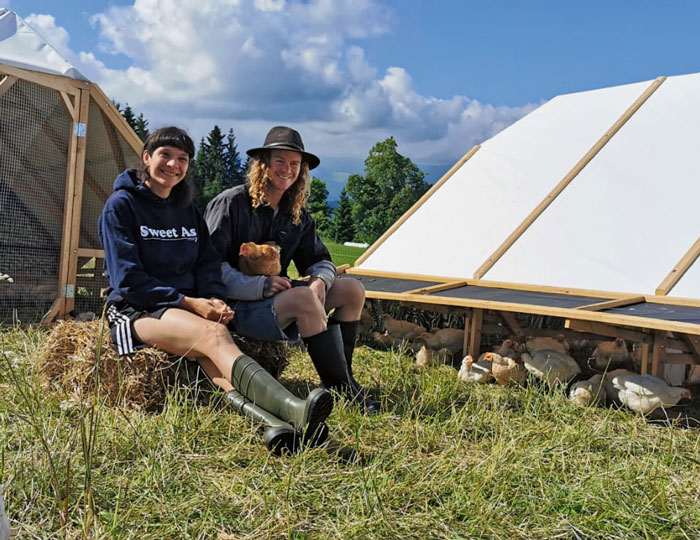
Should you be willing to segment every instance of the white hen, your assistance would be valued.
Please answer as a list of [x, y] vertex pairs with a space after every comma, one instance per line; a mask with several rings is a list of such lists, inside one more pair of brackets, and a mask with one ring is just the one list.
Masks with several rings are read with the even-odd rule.
[[618, 391], [618, 395], [621, 402], [632, 410], [645, 416], [661, 406], [665, 408], [674, 406], [683, 398], [691, 398], [691, 392], [685, 388], [669, 386], [665, 381], [652, 375], [632, 373], [613, 375], [611, 379], [613, 385]]
[[536, 377], [546, 382], [551, 386], [559, 382], [567, 382], [581, 371], [579, 366], [573, 358], [559, 351], [548, 349], [541, 349], [530, 354], [526, 353], [522, 354], [521, 359], [526, 369]]
[[466, 355], [463, 360], [458, 375], [458, 377], [463, 380], [469, 382], [486, 383], [492, 380], [493, 376], [491, 369], [491, 362], [483, 361], [474, 361], [472, 355]]
[[602, 374], [597, 374], [586, 380], [577, 382], [572, 385], [569, 395], [569, 399], [579, 406], [586, 407], [600, 404], [605, 406], [606, 400], [606, 396], [602, 381], [603, 377]]

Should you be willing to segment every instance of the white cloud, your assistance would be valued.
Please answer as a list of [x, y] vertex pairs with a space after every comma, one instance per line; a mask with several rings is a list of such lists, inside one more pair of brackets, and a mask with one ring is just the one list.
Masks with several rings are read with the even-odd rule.
[[56, 25], [55, 19], [52, 15], [42, 14], [31, 14], [23, 20], [33, 28], [66, 59], [71, 56], [74, 56], [69, 46], [69, 34], [64, 28]]
[[[375, 38], [392, 32], [393, 13], [377, 0], [134, 0], [132, 5], [112, 5], [90, 19], [100, 37], [99, 50], [75, 54], [69, 49], [69, 35], [48, 15], [32, 15], [32, 23], [81, 71], [100, 84], [109, 96], [145, 114], [153, 126], [176, 123], [190, 129], [197, 140], [215, 125], [234, 129], [241, 149], [260, 143], [270, 125], [284, 123], [301, 130], [307, 147], [324, 158], [364, 160], [372, 144], [394, 135], [402, 153], [414, 160], [452, 164], [472, 145], [489, 137], [533, 108], [492, 107], [461, 95], [441, 97], [426, 96], [417, 91], [409, 73], [400, 66], [391, 67], [382, 74], [368, 62], [364, 49], [372, 46]], [[113, 55], [129, 58], [132, 67], [116, 70]]]

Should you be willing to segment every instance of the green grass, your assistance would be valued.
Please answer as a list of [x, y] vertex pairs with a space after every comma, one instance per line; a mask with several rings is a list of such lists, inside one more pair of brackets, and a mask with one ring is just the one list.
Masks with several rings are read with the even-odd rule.
[[[1, 348], [7, 361], [0, 358], [0, 483], [5, 485], [7, 508], [16, 538], [194, 539], [227, 538], [355, 539], [440, 538], [548, 539], [553, 538], [665, 539], [700, 538], [700, 443], [697, 430], [655, 426], [626, 411], [601, 408], [577, 409], [558, 392], [536, 387], [509, 389], [493, 385], [474, 386], [458, 380], [454, 369], [446, 367], [415, 371], [409, 355], [359, 348], [356, 360], [358, 379], [380, 390], [386, 413], [367, 418], [342, 402], [330, 416], [331, 443], [287, 459], [266, 455], [260, 433], [245, 420], [217, 404], [196, 405], [192, 389], [174, 388], [161, 414], [148, 414], [106, 407], [95, 401], [94, 408], [66, 407], [66, 397], [41, 391], [35, 368], [37, 350], [45, 335], [41, 329], [5, 329], [0, 335]], [[302, 389], [319, 383], [306, 356], [296, 352], [282, 382]]]
[[[330, 240], [324, 239], [323, 241], [330, 253], [333, 262], [337, 267], [346, 264], [353, 265], [356, 259], [360, 257], [365, 250], [365, 248], [361, 248], [346, 246]], [[295, 279], [299, 277], [299, 273], [292, 261], [288, 270], [289, 277]]]

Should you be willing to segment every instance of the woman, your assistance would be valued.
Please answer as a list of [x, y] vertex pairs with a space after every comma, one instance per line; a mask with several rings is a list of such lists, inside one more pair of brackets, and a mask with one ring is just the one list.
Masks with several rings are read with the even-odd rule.
[[225, 302], [225, 289], [220, 276], [220, 258], [211, 244], [205, 222], [192, 204], [189, 187], [184, 180], [195, 149], [191, 138], [180, 128], [166, 127], [152, 133], [144, 143], [141, 170], [127, 170], [118, 176], [98, 223], [100, 239], [105, 250], [106, 274], [110, 283], [107, 302], [107, 316], [115, 347], [120, 355], [130, 354], [139, 347], [153, 346], [175, 355], [196, 357], [214, 382], [226, 392], [227, 399], [242, 413], [268, 426], [264, 436], [266, 447], [277, 453], [297, 450], [300, 441], [315, 441], [326, 432], [324, 421], [332, 410], [332, 396], [322, 389], [313, 390], [305, 401], [297, 398], [235, 345], [226, 326], [235, 316]]
[[[297, 340], [300, 333], [324, 387], [334, 390], [360, 405], [363, 411], [372, 414], [379, 411], [380, 402], [370, 399], [352, 374], [352, 358], [359, 321], [365, 298], [363, 285], [355, 279], [336, 279], [336, 270], [329, 253], [317, 234], [314, 221], [305, 206], [311, 179], [309, 171], [320, 164], [319, 157], [305, 151], [300, 134], [289, 127], [277, 126], [269, 130], [263, 146], [246, 151], [251, 158], [247, 184], [226, 190], [209, 202], [205, 215], [214, 244], [226, 261], [222, 266], [223, 278], [231, 304], [238, 314], [232, 324], [240, 335], [263, 340]], [[274, 240], [281, 248], [281, 276], [244, 276], [239, 267], [239, 249], [242, 243], [251, 241], [259, 244]], [[310, 276], [308, 283], [292, 283], [285, 275], [292, 259], [301, 274]], [[326, 317], [333, 310], [331, 318]]]

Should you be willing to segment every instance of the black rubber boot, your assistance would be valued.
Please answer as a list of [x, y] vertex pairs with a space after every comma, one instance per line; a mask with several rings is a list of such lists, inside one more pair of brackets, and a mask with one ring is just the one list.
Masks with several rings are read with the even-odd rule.
[[368, 397], [367, 392], [354, 377], [352, 366], [353, 355], [360, 321], [339, 321], [330, 317], [328, 322], [329, 326], [335, 325], [339, 326], [344, 354], [348, 370], [349, 378], [354, 390], [358, 397], [357, 399], [364, 411], [369, 414], [377, 414], [381, 409], [381, 403]]
[[231, 382], [238, 392], [259, 407], [271, 413], [278, 418], [291, 424], [301, 433], [302, 441], [310, 443], [315, 440], [326, 419], [332, 411], [333, 401], [331, 394], [327, 390], [320, 388], [313, 389], [305, 401], [296, 397], [253, 359], [245, 355], [241, 355], [234, 362], [231, 375]]
[[352, 402], [358, 403], [363, 412], [374, 414], [378, 411], [378, 402], [369, 401], [374, 403], [371, 411], [367, 405], [367, 400], [364, 389], [352, 378], [346, 358], [340, 329], [338, 324], [330, 324], [326, 331], [303, 339], [315, 368], [319, 375], [323, 386], [344, 395]]
[[231, 390], [224, 395], [227, 402], [240, 414], [266, 427], [263, 434], [265, 447], [274, 454], [279, 455], [293, 454], [301, 448], [301, 443], [300, 436], [293, 426], [283, 421], [264, 409], [255, 405], [236, 390]]

